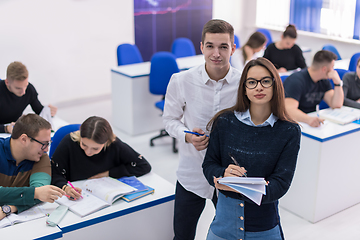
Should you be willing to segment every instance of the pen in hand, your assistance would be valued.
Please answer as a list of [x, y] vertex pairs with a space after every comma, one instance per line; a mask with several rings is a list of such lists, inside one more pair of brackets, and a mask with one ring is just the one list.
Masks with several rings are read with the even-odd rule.
[[[68, 183], [74, 190], [80, 194], [72, 184], [69, 180]], [[79, 197], [84, 198], [82, 196]]]
[[[189, 131], [185, 131], [183, 132], [187, 133], [199, 136], [203, 136], [206, 134], [202, 134], [195, 132]], [[209, 135], [206, 135], [206, 137], [209, 137]]]
[[[234, 163], [236, 165], [240, 167], [240, 165], [239, 164], [230, 152], [228, 152], [228, 154]], [[245, 173], [242, 175], [245, 177], [247, 177], [247, 174]]]

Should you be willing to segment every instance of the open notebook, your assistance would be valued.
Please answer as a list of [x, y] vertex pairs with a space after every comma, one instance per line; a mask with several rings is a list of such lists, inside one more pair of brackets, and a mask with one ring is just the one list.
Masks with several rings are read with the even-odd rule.
[[218, 183], [228, 186], [238, 192], [242, 194], [250, 199], [258, 205], [260, 205], [261, 204], [262, 196], [267, 194], [266, 193], [266, 182], [264, 178], [250, 177], [225, 177], [218, 180]]
[[58, 203], [69, 207], [69, 210], [82, 217], [97, 211], [105, 207], [109, 206], [115, 201], [120, 198], [125, 194], [127, 194], [136, 191], [136, 189], [113, 178], [109, 177], [105, 177], [97, 179], [93, 179], [85, 181], [82, 187], [82, 196], [79, 200], [73, 201], [64, 196], [56, 201]]
[[[12, 213], [7, 217], [3, 218], [0, 222], [0, 228], [6, 227], [15, 224], [29, 221], [33, 220], [47, 216], [55, 210], [58, 205], [59, 204], [44, 203], [40, 203], [40, 204], [33, 206], [33, 207], [18, 214]], [[45, 221], [44, 219], [44, 223], [45, 225]]]

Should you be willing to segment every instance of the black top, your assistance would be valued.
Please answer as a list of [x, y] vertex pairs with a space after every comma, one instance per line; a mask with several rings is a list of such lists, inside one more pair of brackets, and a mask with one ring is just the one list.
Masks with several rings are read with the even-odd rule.
[[234, 164], [228, 154], [230, 152], [242, 167], [246, 168], [248, 177], [262, 177], [270, 183], [266, 187], [266, 195], [264, 195], [260, 207], [246, 197], [235, 192], [219, 190], [228, 197], [245, 200], [245, 231], [255, 232], [268, 230], [276, 226], [279, 222], [277, 209], [278, 199], [282, 197], [289, 189], [294, 174], [300, 143], [300, 137], [301, 133], [300, 128], [297, 124], [279, 120], [275, 122], [274, 126], [256, 127], [247, 125], [237, 119], [233, 112], [228, 112], [221, 115], [214, 124], [210, 137], [209, 143], [203, 164], [203, 171], [206, 178], [211, 185], [214, 186], [213, 177], [223, 176], [225, 170], [230, 164]]
[[263, 57], [266, 58], [272, 62], [277, 69], [283, 67], [287, 70], [293, 70], [299, 68], [304, 69], [306, 66], [305, 60], [303, 56], [302, 51], [298, 45], [294, 44], [294, 46], [290, 49], [285, 49], [279, 50], [281, 49], [276, 48], [275, 43], [271, 43], [266, 49]]
[[17, 120], [22, 114], [25, 108], [30, 104], [33, 110], [36, 114], [40, 114], [43, 108], [43, 106], [39, 101], [37, 96], [38, 94], [35, 89], [33, 85], [29, 83], [24, 95], [20, 97], [17, 96], [13, 93], [9, 91], [5, 83], [5, 80], [1, 80], [0, 83], [0, 133], [4, 133], [4, 124], [10, 123], [12, 122], [16, 122]]
[[68, 133], [62, 140], [57, 147], [52, 157], [54, 164], [52, 164], [52, 184], [61, 187], [67, 183], [67, 181], [74, 181], [87, 179], [95, 175], [109, 170], [109, 177], [118, 178], [125, 176], [131, 176], [135, 175], [137, 177], [150, 172], [151, 167], [147, 160], [125, 143], [118, 138], [114, 142], [97, 154], [90, 157], [87, 156], [80, 146], [78, 142], [74, 142]]
[[330, 81], [326, 79], [321, 80], [315, 83], [311, 78], [309, 74], [308, 69], [304, 69], [296, 73], [291, 74], [284, 82], [284, 86], [285, 92], [286, 97], [296, 99], [299, 103], [299, 109], [305, 113], [313, 112], [316, 111], [316, 105], [320, 103], [324, 96], [326, 92], [332, 89]]
[[360, 109], [360, 103], [357, 102], [358, 99], [360, 99], [360, 80], [356, 73], [357, 72], [348, 72], [350, 73], [346, 73], [343, 77], [343, 81], [344, 101], [344, 105], [347, 106], [356, 108]]

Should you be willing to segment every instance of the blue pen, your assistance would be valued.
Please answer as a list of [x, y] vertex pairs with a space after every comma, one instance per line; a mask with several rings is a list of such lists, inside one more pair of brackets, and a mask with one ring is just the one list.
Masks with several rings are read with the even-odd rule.
[[[183, 132], [193, 134], [198, 136], [202, 136], [205, 134], [201, 134], [196, 132], [189, 131], [185, 131]], [[206, 137], [209, 137], [209, 135], [206, 135]]]

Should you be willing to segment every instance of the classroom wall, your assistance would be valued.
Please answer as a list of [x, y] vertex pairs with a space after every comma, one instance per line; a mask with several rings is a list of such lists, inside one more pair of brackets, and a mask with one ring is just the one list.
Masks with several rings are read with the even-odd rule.
[[1, 32], [0, 41], [0, 78], [5, 78], [6, 68], [10, 62], [17, 60], [23, 62], [29, 69], [29, 81], [34, 84], [39, 94], [39, 98], [44, 104], [51, 103], [59, 103], [71, 100], [109, 94], [111, 90], [110, 68], [116, 65], [116, 48], [120, 43], [129, 42], [134, 42], [133, 13], [133, 1], [101, 0], [3, 0], [0, 4], [0, 14], [1, 18], [0, 25]]
[[[21, 61], [28, 67], [30, 74], [29, 79], [35, 86], [38, 91], [40, 100], [45, 104], [51, 103], [61, 105], [81, 99], [107, 95], [111, 93], [110, 67], [116, 66], [116, 48], [119, 44], [127, 42], [134, 43], [133, 0], [124, 1], [114, 0], [9, 0], [1, 0], [0, 5], [0, 27], [1, 31], [0, 42], [0, 78], [5, 78], [7, 64], [13, 61]], [[213, 18], [224, 19], [232, 24], [242, 44], [256, 29], [256, 1], [238, 0], [213, 0]], [[330, 40], [299, 34], [297, 42], [300, 45], [311, 47], [312, 52], [306, 55], [307, 64], [311, 63], [312, 55], [326, 43], [333, 43], [344, 58], [349, 58], [353, 52], [360, 51], [360, 41], [348, 43]], [[280, 39], [281, 31], [271, 31], [274, 40]]]

